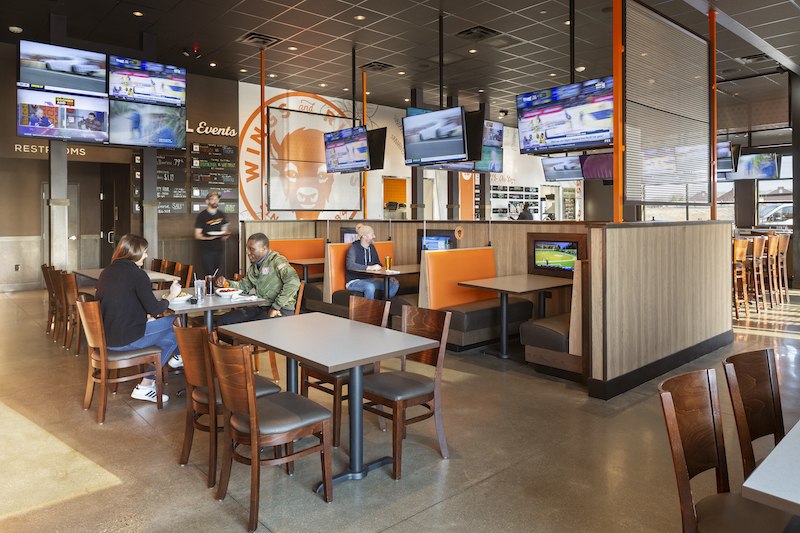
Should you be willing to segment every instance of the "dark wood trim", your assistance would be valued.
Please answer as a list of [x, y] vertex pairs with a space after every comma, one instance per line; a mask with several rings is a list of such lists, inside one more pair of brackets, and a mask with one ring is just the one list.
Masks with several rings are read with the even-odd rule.
[[632, 389], [648, 381], [664, 374], [724, 346], [733, 343], [734, 337], [732, 329], [680, 351], [653, 362], [628, 373], [608, 381], [590, 379], [588, 383], [588, 395], [592, 397], [607, 400]]

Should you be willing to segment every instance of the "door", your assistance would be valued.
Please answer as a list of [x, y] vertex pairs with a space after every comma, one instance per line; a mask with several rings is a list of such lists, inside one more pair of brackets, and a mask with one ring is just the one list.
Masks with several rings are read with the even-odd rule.
[[116, 233], [116, 222], [118, 219], [118, 212], [115, 193], [116, 189], [114, 176], [107, 173], [103, 172], [101, 176], [101, 231], [100, 254], [100, 267], [103, 268], [110, 263], [116, 246], [116, 240], [118, 237]]
[[[67, 192], [69, 201], [67, 226], [68, 224], [67, 271], [71, 272], [81, 268], [80, 250], [80, 185], [76, 183], [69, 183]], [[48, 202], [50, 196], [49, 185], [46, 181], [41, 183], [42, 196], [42, 211], [43, 246], [42, 255], [44, 263], [50, 264], [50, 210]]]

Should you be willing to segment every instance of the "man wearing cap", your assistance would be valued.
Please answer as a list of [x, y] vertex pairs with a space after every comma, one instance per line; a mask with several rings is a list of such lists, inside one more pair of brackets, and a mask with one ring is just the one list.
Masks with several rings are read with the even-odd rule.
[[218, 210], [219, 202], [219, 194], [215, 192], [209, 192], [206, 197], [207, 208], [198, 214], [195, 225], [194, 238], [201, 241], [201, 255], [203, 271], [202, 275], [214, 275], [217, 270], [221, 268], [224, 252], [224, 240], [229, 237], [228, 222], [224, 214]]
[[[365, 298], [374, 299], [376, 290], [383, 288], [384, 284], [382, 280], [365, 273], [354, 271], [361, 270], [379, 270], [383, 267], [373, 243], [375, 239], [374, 230], [369, 226], [363, 225], [358, 228], [358, 240], [354, 241], [348, 249], [346, 256], [346, 289], [356, 291], [363, 292]], [[399, 283], [396, 278], [390, 277], [389, 297], [393, 297], [399, 289]]]

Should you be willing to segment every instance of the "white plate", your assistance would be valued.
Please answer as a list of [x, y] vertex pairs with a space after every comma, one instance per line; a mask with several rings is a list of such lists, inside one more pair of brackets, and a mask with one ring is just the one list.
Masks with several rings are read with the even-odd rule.
[[[228, 298], [241, 294], [243, 290], [237, 289], [232, 290], [223, 288], [219, 288], [215, 291], [218, 296]], [[220, 292], [224, 290], [225, 292]]]
[[173, 299], [173, 303], [184, 303], [188, 301], [192, 296], [193, 295], [188, 295], [184, 296], [178, 296]]
[[211, 236], [220, 236], [225, 234], [225, 232], [223, 231], [210, 231], [206, 233]]

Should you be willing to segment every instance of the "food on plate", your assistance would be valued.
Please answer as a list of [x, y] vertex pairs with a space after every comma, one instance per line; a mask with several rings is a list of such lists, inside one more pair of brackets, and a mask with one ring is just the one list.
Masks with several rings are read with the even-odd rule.
[[240, 289], [227, 288], [223, 288], [218, 290], [220, 291], [218, 292], [225, 293], [236, 292]]

